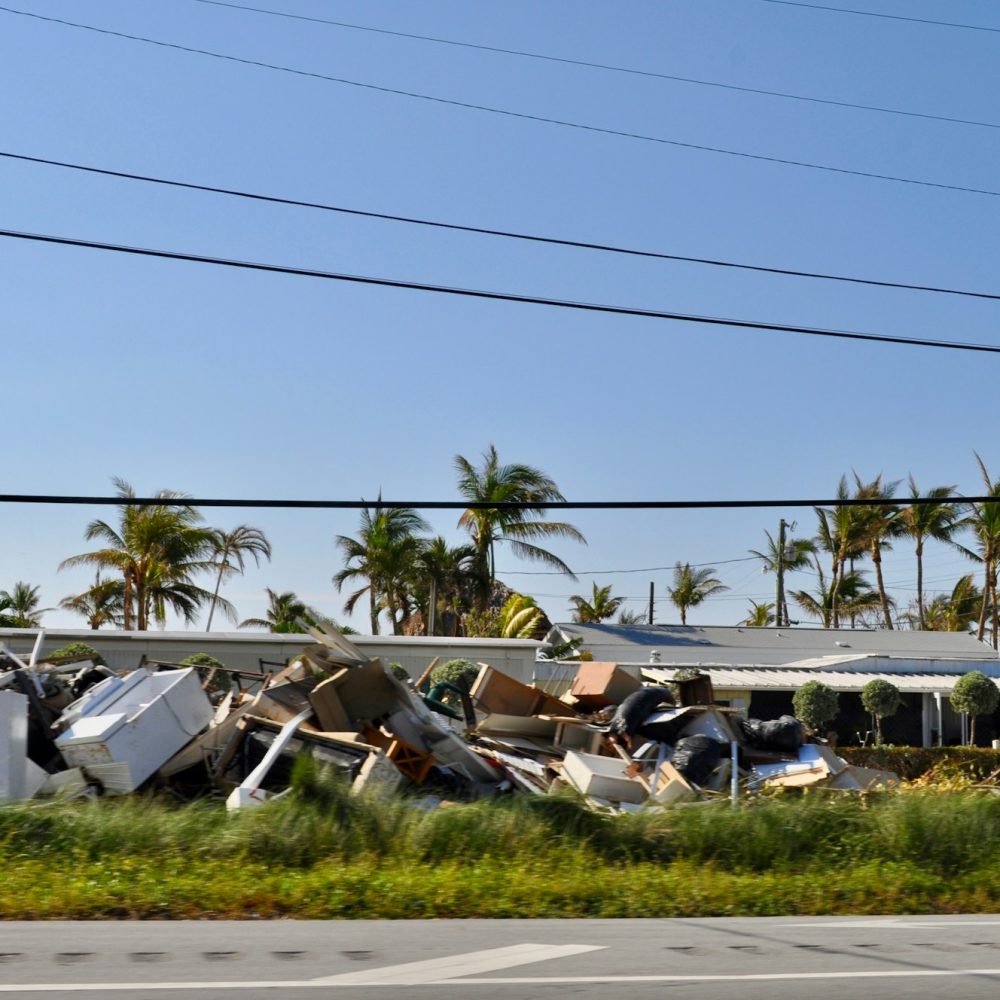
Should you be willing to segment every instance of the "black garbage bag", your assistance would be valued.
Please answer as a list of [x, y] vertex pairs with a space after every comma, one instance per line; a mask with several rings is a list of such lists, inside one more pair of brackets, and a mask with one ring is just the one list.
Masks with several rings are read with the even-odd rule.
[[644, 721], [657, 710], [660, 705], [674, 706], [674, 698], [670, 689], [661, 685], [643, 688], [630, 694], [618, 707], [609, 726], [609, 731], [612, 735], [629, 739], [638, 731]]
[[705, 735], [695, 735], [680, 739], [675, 746], [671, 762], [680, 774], [694, 784], [701, 785], [705, 783], [719, 764], [725, 746]]
[[754, 748], [767, 751], [786, 753], [797, 751], [805, 742], [805, 731], [803, 723], [792, 715], [784, 715], [776, 720], [764, 721], [756, 719], [738, 719], [737, 723], [746, 744]]

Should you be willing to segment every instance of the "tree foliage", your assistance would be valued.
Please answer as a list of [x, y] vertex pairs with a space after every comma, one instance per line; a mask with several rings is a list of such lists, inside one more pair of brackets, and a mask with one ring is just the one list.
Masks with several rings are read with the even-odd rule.
[[950, 703], [955, 710], [970, 716], [970, 745], [975, 745], [975, 720], [978, 715], [990, 714], [995, 711], [1000, 701], [1000, 691], [995, 682], [979, 671], [972, 671], [963, 675], [956, 683], [949, 697]]
[[700, 604], [709, 597], [729, 589], [714, 576], [715, 570], [711, 567], [694, 568], [688, 563], [682, 563], [678, 561], [673, 569], [673, 585], [667, 588], [669, 598], [680, 611], [682, 625], [687, 625], [687, 610]]
[[554, 481], [539, 469], [525, 464], [501, 464], [495, 445], [490, 443], [478, 468], [460, 454], [455, 457], [459, 493], [465, 500], [478, 504], [505, 503], [516, 502], [527, 506], [514, 509], [503, 507], [469, 507], [460, 517], [458, 525], [469, 533], [475, 550], [474, 566], [477, 583], [476, 610], [482, 611], [487, 603], [490, 583], [495, 579], [495, 549], [498, 544], [507, 544], [515, 556], [541, 562], [577, 579], [562, 559], [535, 543], [540, 540], [552, 538], [568, 538], [585, 544], [586, 540], [580, 531], [569, 523], [546, 521], [547, 511], [539, 504], [566, 500]]
[[864, 709], [876, 718], [877, 743], [882, 743], [882, 720], [896, 713], [902, 702], [899, 690], [891, 682], [877, 678], [866, 683], [861, 692], [861, 698]]
[[796, 716], [810, 728], [819, 731], [835, 719], [839, 711], [839, 698], [836, 692], [822, 682], [814, 680], [802, 685], [793, 695], [793, 708]]

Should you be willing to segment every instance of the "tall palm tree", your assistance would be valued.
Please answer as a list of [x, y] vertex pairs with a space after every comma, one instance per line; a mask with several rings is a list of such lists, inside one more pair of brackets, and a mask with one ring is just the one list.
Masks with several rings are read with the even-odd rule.
[[[818, 518], [817, 544], [831, 555], [831, 626], [840, 627], [841, 608], [839, 598], [842, 580], [848, 571], [848, 564], [867, 551], [864, 520], [859, 516], [854, 506], [838, 505], [831, 509], [814, 508]], [[837, 487], [837, 500], [849, 500], [850, 494], [846, 476], [842, 476]]]
[[[212, 533], [212, 561], [217, 567], [217, 575], [205, 630], [210, 632], [214, 613], [219, 600], [219, 593], [223, 580], [237, 573], [242, 575], [246, 567], [246, 558], [250, 556], [259, 568], [261, 556], [270, 561], [272, 552], [271, 546], [263, 532], [259, 529], [243, 524], [227, 532], [221, 529], [215, 529]], [[235, 615], [229, 618], [235, 622]]]
[[[809, 566], [811, 557], [816, 553], [816, 542], [811, 539], [801, 539], [789, 538], [785, 540], [784, 551], [779, 551], [778, 541], [765, 529], [768, 544], [765, 551], [749, 550], [749, 554], [762, 560], [764, 573], [791, 572], [801, 570]], [[786, 592], [785, 600], [780, 610], [782, 622], [788, 623], [789, 617]], [[757, 611], [752, 610], [751, 617], [759, 615]], [[769, 625], [776, 619], [773, 615], [771, 621], [764, 623]], [[754, 609], [760, 606], [753, 602]]]
[[91, 629], [96, 630], [107, 624], [121, 624], [123, 611], [123, 583], [119, 580], [102, 580], [98, 571], [93, 587], [77, 595], [71, 595], [60, 601], [59, 607], [83, 615]]
[[612, 585], [598, 587], [597, 582], [592, 582], [592, 594], [589, 599], [581, 595], [573, 595], [568, 599], [574, 608], [573, 621], [580, 623], [599, 623], [614, 616], [626, 598], [619, 596], [612, 596]]
[[881, 472], [870, 483], [865, 483], [854, 473], [856, 487], [855, 498], [874, 501], [871, 505], [855, 507], [854, 511], [861, 524], [861, 532], [875, 569], [877, 591], [879, 595], [885, 629], [892, 630], [893, 624], [890, 603], [885, 587], [882, 571], [882, 552], [891, 548], [891, 540], [904, 532], [903, 525], [899, 518], [900, 506], [891, 502], [899, 481], [883, 482]]
[[86, 529], [85, 538], [105, 542], [104, 548], [68, 558], [60, 564], [60, 569], [82, 565], [112, 570], [121, 575], [123, 588], [123, 628], [146, 630], [151, 619], [162, 620], [168, 605], [188, 621], [193, 621], [200, 606], [211, 598], [211, 594], [193, 583], [194, 576], [211, 568], [212, 531], [201, 524], [204, 519], [196, 507], [180, 502], [186, 494], [168, 490], [157, 491], [155, 497], [160, 503], [140, 507], [129, 503], [136, 495], [127, 481], [115, 478], [114, 483], [123, 502], [119, 507], [119, 523], [116, 527], [103, 520], [92, 521]]
[[817, 575], [817, 589], [811, 593], [804, 590], [792, 591], [790, 596], [806, 614], [820, 620], [823, 628], [837, 627], [835, 616], [835, 600], [845, 616], [864, 615], [881, 609], [881, 601], [878, 592], [869, 586], [863, 572], [849, 569], [839, 577], [839, 591], [835, 593], [832, 579], [828, 585], [819, 560], [814, 558], [814, 565]]
[[[1000, 629], [1000, 610], [997, 603], [997, 577], [1000, 558], [1000, 503], [968, 503], [966, 516], [961, 524], [972, 531], [977, 551], [960, 545], [960, 550], [983, 566], [983, 600], [977, 628], [977, 639], [984, 640], [987, 616], [991, 611], [991, 640], [993, 647], [997, 648]], [[1000, 480], [993, 481], [981, 457], [975, 453], [987, 496], [1000, 498]]]
[[619, 612], [616, 624], [623, 625], [640, 625], [647, 624], [649, 620], [648, 615], [648, 611], [640, 608], [638, 609], [623, 609]]
[[913, 503], [900, 509], [899, 520], [903, 533], [914, 540], [917, 570], [917, 624], [920, 629], [926, 628], [923, 588], [923, 560], [924, 544], [927, 538], [949, 544], [960, 526], [960, 506], [953, 502], [947, 502], [943, 499], [953, 495], [956, 485], [935, 487], [922, 495], [911, 473], [908, 480], [911, 500], [926, 499], [942, 502], [919, 504]]
[[[449, 630], [446, 634], [457, 635], [458, 628], [462, 612], [462, 597], [472, 572], [475, 556], [475, 548], [469, 544], [451, 547], [445, 538], [438, 536], [423, 543], [415, 560], [412, 587], [418, 605], [425, 609], [425, 617], [429, 627], [432, 595], [435, 602], [435, 630], [443, 626]], [[444, 614], [448, 614], [448, 622], [444, 623]]]
[[376, 507], [362, 509], [359, 537], [338, 536], [336, 542], [345, 557], [345, 567], [333, 576], [333, 581], [339, 592], [346, 582], [362, 579], [368, 581], [349, 596], [343, 608], [351, 614], [361, 597], [369, 595], [371, 635], [379, 635], [379, 613], [384, 609], [389, 615], [394, 634], [400, 634], [407, 609], [407, 584], [413, 578], [414, 566], [424, 543], [415, 533], [429, 529], [426, 521], [412, 508], [384, 508]]
[[682, 625], [686, 625], [687, 610], [700, 604], [708, 597], [729, 589], [713, 576], [714, 567], [692, 568], [688, 562], [683, 564], [678, 561], [675, 565], [673, 573], [673, 586], [667, 588], [669, 597], [680, 611]]
[[495, 447], [492, 443], [483, 455], [483, 464], [478, 468], [461, 455], [455, 457], [459, 493], [470, 503], [480, 504], [523, 503], [527, 507], [516, 509], [489, 506], [468, 508], [461, 516], [457, 524], [469, 532], [476, 551], [475, 567], [478, 580], [476, 606], [479, 611], [484, 610], [488, 601], [490, 586], [495, 578], [495, 546], [507, 542], [516, 556], [542, 562], [564, 573], [572, 579], [577, 579], [562, 559], [533, 543], [540, 539], [563, 537], [587, 543], [581, 532], [569, 523], [546, 521], [546, 510], [540, 504], [565, 500], [552, 479], [536, 468], [522, 464], [501, 464]]
[[46, 612], [53, 609], [40, 608], [39, 586], [33, 586], [23, 581], [17, 581], [11, 591], [0, 590], [0, 600], [3, 604], [4, 617], [12, 623], [7, 627], [24, 628], [37, 628], [41, 626], [41, 616]]

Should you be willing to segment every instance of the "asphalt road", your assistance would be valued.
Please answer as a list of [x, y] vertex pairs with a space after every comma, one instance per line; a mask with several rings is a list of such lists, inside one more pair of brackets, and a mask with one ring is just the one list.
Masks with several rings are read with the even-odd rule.
[[331, 996], [344, 1000], [403, 997], [429, 1000], [550, 997], [707, 998], [754, 1000], [817, 998], [996, 998], [1000, 993], [1000, 917], [704, 919], [696, 920], [125, 922], [49, 922], [0, 924], [0, 998], [57, 997], [69, 993], [134, 1000], [151, 997], [313, 1000]]

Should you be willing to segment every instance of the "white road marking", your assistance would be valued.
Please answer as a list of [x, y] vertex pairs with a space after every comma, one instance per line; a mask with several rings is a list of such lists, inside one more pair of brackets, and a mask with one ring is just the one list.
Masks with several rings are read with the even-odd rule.
[[314, 982], [331, 985], [414, 985], [456, 980], [460, 978], [531, 963], [566, 957], [601, 949], [605, 946], [581, 945], [525, 944], [486, 950], [374, 969], [365, 970], [328, 977]]
[[0, 993], [44, 993], [190, 990], [295, 989], [365, 986], [407, 986], [438, 983], [461, 984], [469, 981], [462, 977], [601, 950], [606, 946], [591, 945], [550, 945], [525, 943], [516, 945], [306, 980], [260, 981], [92, 983], [20, 984], [0, 984]]
[[747, 982], [768, 981], [817, 980], [982, 976], [1000, 976], [1000, 968], [992, 969], [914, 970], [885, 971], [768, 973], [731, 975], [721, 974], [665, 975], [621, 975], [566, 977], [521, 977], [444, 980], [430, 985], [461, 985], [467, 987], [483, 984], [490, 985], [523, 985], [627, 983]]
[[803, 921], [795, 923], [785, 923], [773, 925], [778, 927], [803, 929], [816, 928], [888, 928], [912, 929], [965, 926], [1000, 926], [1000, 920], [995, 919], [987, 920], [971, 918], [967, 919], [912, 919], [884, 918], [864, 920], [856, 920], [849, 917], [841, 920], [825, 922]]

